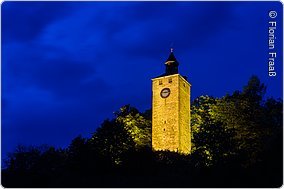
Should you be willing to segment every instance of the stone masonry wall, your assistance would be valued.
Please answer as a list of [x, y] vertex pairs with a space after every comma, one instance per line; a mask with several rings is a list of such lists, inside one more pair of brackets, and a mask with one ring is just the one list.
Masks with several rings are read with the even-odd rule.
[[[190, 117], [189, 108], [189, 100], [190, 86], [187, 81], [182, 78], [178, 73], [173, 75], [152, 79], [152, 109], [153, 113], [152, 122], [152, 148], [155, 150], [163, 150], [178, 151], [182, 153], [189, 153], [190, 149], [190, 134], [189, 121]], [[170, 95], [166, 98], [162, 98], [160, 94], [163, 88], [168, 88], [171, 90]]]

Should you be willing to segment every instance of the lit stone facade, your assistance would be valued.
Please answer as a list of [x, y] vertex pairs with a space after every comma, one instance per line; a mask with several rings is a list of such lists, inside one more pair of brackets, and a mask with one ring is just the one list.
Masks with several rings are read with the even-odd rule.
[[[162, 150], [167, 150], [181, 153], [186, 154], [190, 153], [191, 148], [190, 113], [190, 85], [179, 73], [173, 74], [165, 74], [156, 78], [152, 79], [152, 144], [152, 148], [157, 151]], [[161, 92], [166, 88], [171, 89], [168, 91]]]

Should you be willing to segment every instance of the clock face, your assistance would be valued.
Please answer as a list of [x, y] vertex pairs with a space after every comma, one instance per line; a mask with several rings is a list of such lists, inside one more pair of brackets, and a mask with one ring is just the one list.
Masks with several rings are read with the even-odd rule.
[[160, 94], [162, 98], [167, 98], [170, 94], [170, 89], [169, 88], [166, 88], [162, 89], [162, 90]]

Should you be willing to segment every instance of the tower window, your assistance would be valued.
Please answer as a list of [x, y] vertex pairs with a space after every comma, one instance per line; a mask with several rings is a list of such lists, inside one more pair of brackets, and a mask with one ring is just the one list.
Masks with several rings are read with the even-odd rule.
[[164, 131], [166, 130], [164, 129], [163, 129]]
[[186, 87], [185, 83], [183, 83], [184, 87]]
[[159, 85], [162, 85], [163, 84], [161, 79], [160, 81], [159, 79]]
[[172, 83], [172, 78], [169, 78], [168, 82], [171, 83]]

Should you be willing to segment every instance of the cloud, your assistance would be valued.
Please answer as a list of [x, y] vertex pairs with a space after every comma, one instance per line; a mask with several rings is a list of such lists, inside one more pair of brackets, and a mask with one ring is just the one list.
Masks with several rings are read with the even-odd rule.
[[[13, 45], [11, 46], [7, 46], [3, 48], [5, 55], [3, 59], [3, 79], [8, 82], [3, 82], [3, 87], [6, 92], [12, 93], [19, 88], [23, 88], [32, 86], [44, 89], [45, 90], [49, 90], [57, 95], [73, 96], [81, 91], [88, 91], [88, 88], [92, 89], [96, 88], [101, 91], [107, 90], [106, 82], [96, 76], [95, 65], [88, 62], [71, 60], [69, 57], [64, 57], [64, 53], [54, 51], [55, 54], [61, 54], [61, 56], [57, 55], [49, 57], [50, 51], [46, 52], [44, 47], [43, 49], [30, 46], [20, 45], [17, 46]], [[23, 51], [24, 47], [28, 47]], [[17, 54], [17, 57], [12, 55]]]
[[71, 4], [59, 2], [51, 2], [47, 3], [43, 2], [4, 2], [2, 5], [2, 43], [15, 42], [24, 42], [32, 40], [36, 37], [41, 34], [43, 28], [48, 24], [55, 20], [59, 17], [65, 17], [74, 10], [71, 5]]

